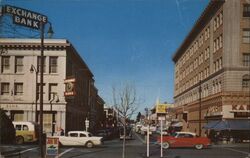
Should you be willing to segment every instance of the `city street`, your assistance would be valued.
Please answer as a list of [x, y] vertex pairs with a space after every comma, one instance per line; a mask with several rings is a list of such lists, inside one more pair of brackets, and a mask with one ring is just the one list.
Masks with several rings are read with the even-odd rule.
[[[227, 144], [225, 145], [213, 145], [210, 149], [197, 150], [193, 148], [186, 148], [170, 149], [164, 150], [164, 157], [171, 158], [246, 158], [248, 153], [248, 144]], [[106, 141], [103, 146], [98, 147], [90, 149], [82, 147], [61, 147], [59, 153], [59, 157], [64, 158], [82, 158], [80, 157], [89, 158], [117, 158], [122, 156], [122, 142], [118, 139]], [[134, 133], [134, 140], [127, 140], [126, 151], [126, 158], [142, 158], [146, 157], [146, 144], [145, 144], [142, 136]], [[11, 157], [16, 158], [14, 157], [31, 158], [38, 157], [39, 153], [39, 149], [37, 145], [17, 145], [9, 146], [1, 146], [1, 148], [5, 147], [10, 151], [12, 150], [13, 152], [7, 152], [6, 157]], [[150, 158], [160, 158], [160, 148], [153, 143], [151, 143], [150, 148]]]

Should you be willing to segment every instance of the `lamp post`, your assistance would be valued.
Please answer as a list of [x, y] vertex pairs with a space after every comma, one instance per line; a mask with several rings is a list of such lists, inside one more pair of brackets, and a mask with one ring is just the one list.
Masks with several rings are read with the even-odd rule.
[[[41, 158], [45, 157], [44, 156], [43, 147], [43, 81], [44, 65], [44, 30], [46, 23], [45, 23], [41, 21], [40, 23], [41, 35], [41, 49], [40, 47], [41, 52], [41, 56], [40, 77], [40, 109], [39, 114], [40, 118], [39, 139], [40, 152]], [[54, 32], [53, 32], [51, 23], [49, 21], [48, 23], [50, 24], [48, 32], [49, 37], [51, 37]]]
[[37, 99], [38, 101], [37, 93], [37, 89], [38, 91], [37, 86], [38, 76], [38, 72], [34, 65], [32, 64], [30, 68], [30, 72], [32, 73], [35, 72], [35, 122], [38, 123], [37, 110]]

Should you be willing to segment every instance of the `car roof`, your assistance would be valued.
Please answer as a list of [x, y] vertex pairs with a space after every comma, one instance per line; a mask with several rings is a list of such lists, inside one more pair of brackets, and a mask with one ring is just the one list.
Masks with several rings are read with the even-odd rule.
[[196, 133], [190, 132], [177, 132], [175, 133], [182, 134], [187, 134], [196, 135]]

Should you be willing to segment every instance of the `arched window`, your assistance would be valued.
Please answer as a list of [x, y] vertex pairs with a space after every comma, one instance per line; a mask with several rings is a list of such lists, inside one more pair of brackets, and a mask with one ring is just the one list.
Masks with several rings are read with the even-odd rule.
[[246, 74], [246, 76], [245, 74], [242, 78], [242, 88], [244, 89], [249, 88], [250, 84], [250, 76]]

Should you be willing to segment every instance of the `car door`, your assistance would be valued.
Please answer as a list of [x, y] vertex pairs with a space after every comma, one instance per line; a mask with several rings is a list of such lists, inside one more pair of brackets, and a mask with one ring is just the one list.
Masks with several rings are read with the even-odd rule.
[[195, 140], [194, 135], [188, 133], [186, 134], [185, 135], [185, 146], [188, 147], [193, 147], [195, 143]]
[[78, 133], [71, 133], [70, 132], [69, 137], [65, 137], [67, 140], [67, 142], [69, 145], [78, 146], [80, 145], [79, 136], [78, 138]]
[[81, 145], [85, 145], [86, 143], [89, 139], [85, 133], [80, 133], [79, 137], [80, 136], [79, 138], [80, 142]]
[[174, 144], [173, 145], [173, 146], [178, 147], [187, 147], [189, 143], [188, 144], [189, 139], [187, 139], [187, 137], [185, 133], [180, 133], [176, 135]]

